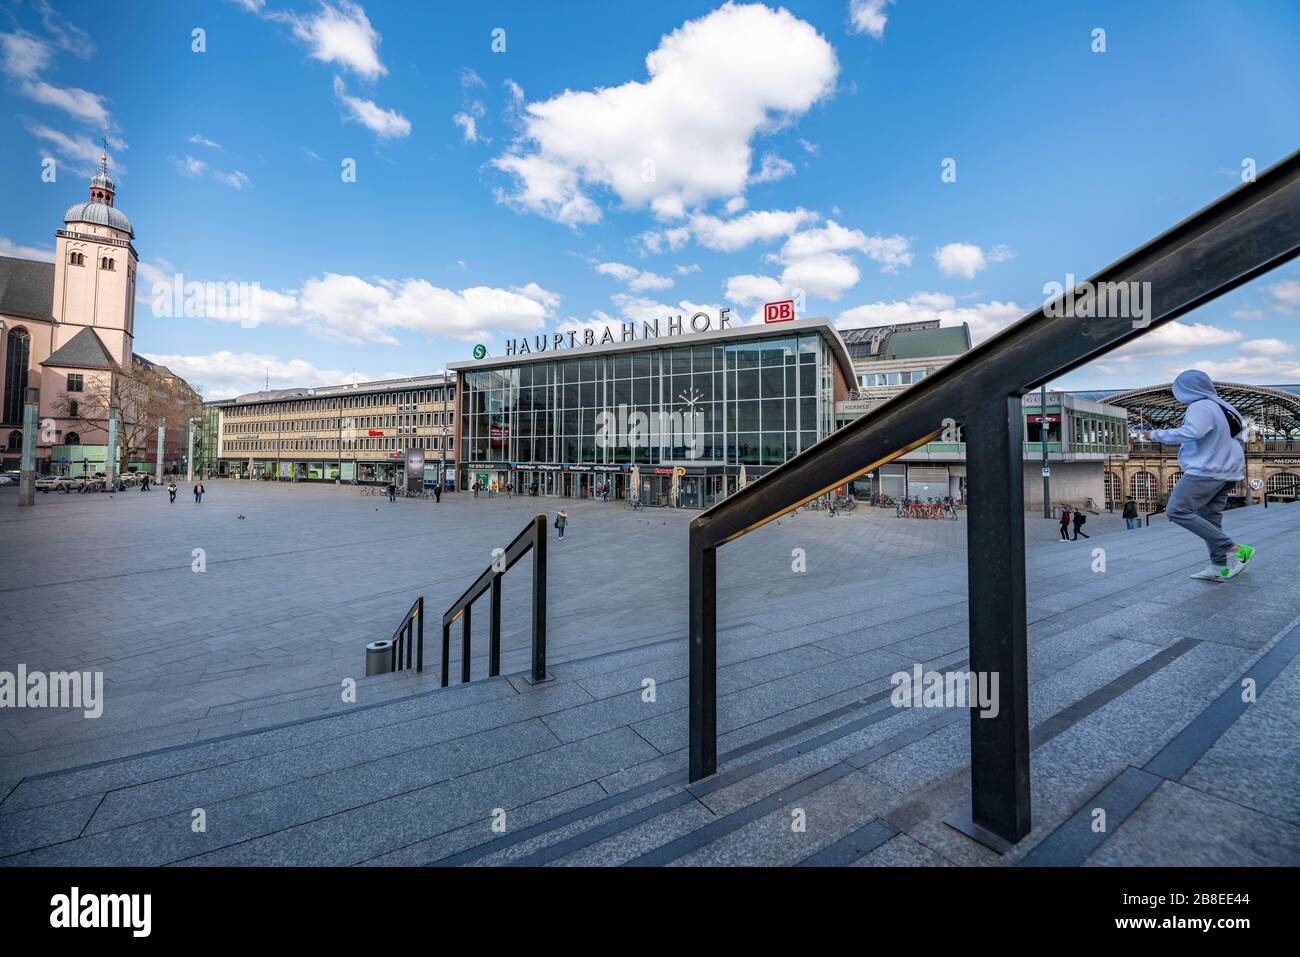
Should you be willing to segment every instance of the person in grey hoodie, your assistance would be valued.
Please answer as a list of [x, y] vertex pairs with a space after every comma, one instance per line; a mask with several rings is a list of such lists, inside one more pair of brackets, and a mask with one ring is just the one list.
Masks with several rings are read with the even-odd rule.
[[1200, 370], [1187, 370], [1178, 375], [1172, 385], [1174, 399], [1187, 405], [1182, 424], [1176, 429], [1146, 430], [1142, 434], [1146, 440], [1163, 444], [1180, 444], [1179, 461], [1183, 473], [1169, 497], [1165, 513], [1170, 520], [1205, 540], [1210, 553], [1210, 566], [1190, 576], [1194, 579], [1219, 582], [1229, 580], [1242, 572], [1255, 553], [1253, 547], [1236, 543], [1222, 531], [1222, 515], [1230, 489], [1244, 477], [1245, 421], [1237, 410], [1219, 397], [1208, 375]]

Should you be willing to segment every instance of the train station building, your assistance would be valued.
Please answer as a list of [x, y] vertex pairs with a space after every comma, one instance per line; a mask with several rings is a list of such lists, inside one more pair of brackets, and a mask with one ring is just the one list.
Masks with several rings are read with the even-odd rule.
[[758, 325], [733, 326], [727, 309], [719, 313], [612, 324], [603, 328], [507, 341], [506, 355], [450, 364], [461, 385], [460, 488], [512, 485], [518, 491], [558, 497], [589, 497], [608, 485], [610, 498], [626, 498], [632, 491], [644, 504], [704, 508], [816, 442], [835, 428], [835, 406], [854, 385], [854, 370], [845, 343], [829, 319], [813, 318]]

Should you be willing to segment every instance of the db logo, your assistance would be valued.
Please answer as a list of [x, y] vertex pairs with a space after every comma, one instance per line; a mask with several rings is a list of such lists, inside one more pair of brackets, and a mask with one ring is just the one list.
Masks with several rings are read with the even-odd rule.
[[764, 323], [770, 323], [790, 321], [795, 318], [794, 300], [786, 300], [766, 303], [764, 307]]

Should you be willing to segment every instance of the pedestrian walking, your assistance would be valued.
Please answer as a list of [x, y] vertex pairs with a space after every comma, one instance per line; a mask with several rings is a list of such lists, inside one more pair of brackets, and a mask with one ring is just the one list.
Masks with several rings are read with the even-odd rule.
[[1073, 513], [1072, 518], [1075, 542], [1082, 535], [1085, 539], [1091, 537], [1082, 531], [1082, 527], [1085, 523], [1087, 519], [1086, 514], [1080, 509], [1076, 509]]
[[196, 504], [201, 504], [202, 498], [205, 491], [204, 485], [200, 482], [195, 484], [194, 489], [194, 495]]
[[1126, 524], [1126, 528], [1130, 530], [1138, 528], [1138, 522], [1139, 514], [1136, 501], [1132, 497], [1128, 497], [1124, 504], [1122, 514]]
[[1209, 552], [1210, 565], [1189, 577], [1199, 580], [1224, 582], [1240, 574], [1257, 551], [1250, 546], [1237, 543], [1222, 530], [1222, 515], [1230, 490], [1244, 478], [1245, 463], [1244, 446], [1245, 439], [1244, 416], [1219, 396], [1209, 376], [1195, 369], [1181, 372], [1171, 385], [1175, 400], [1187, 406], [1181, 426], [1174, 429], [1143, 430], [1143, 440], [1165, 444], [1179, 444], [1179, 463], [1183, 473], [1174, 486], [1166, 507], [1168, 519], [1203, 539]]
[[1071, 515], [1068, 504], [1062, 502], [1060, 514], [1060, 541], [1069, 541], [1069, 534]]
[[436, 503], [440, 503], [442, 491], [441, 483], [434, 486], [434, 494]]
[[395, 483], [390, 482], [387, 487], [387, 492], [390, 502], [390, 503], [395, 502], [397, 489]]
[[555, 521], [555, 526], [558, 531], [558, 539], [562, 541], [565, 537], [565, 532], [568, 517], [566, 511], [560, 510]]
[[177, 485], [173, 481], [166, 487], [169, 494], [169, 504], [174, 503], [178, 489]]
[[149, 477], [148, 473], [145, 473], [142, 478], [141, 485], [141, 491], [146, 493], [149, 489]]

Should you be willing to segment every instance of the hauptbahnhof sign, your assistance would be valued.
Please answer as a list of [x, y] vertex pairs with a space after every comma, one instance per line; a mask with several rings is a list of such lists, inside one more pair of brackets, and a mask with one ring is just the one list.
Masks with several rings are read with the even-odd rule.
[[731, 321], [730, 308], [721, 308], [715, 317], [705, 312], [698, 312], [688, 317], [680, 315], [635, 322], [628, 322], [540, 335], [519, 337], [506, 340], [505, 356], [514, 356], [579, 347], [641, 341], [662, 337], [729, 329]]

